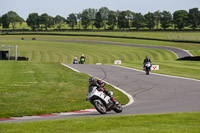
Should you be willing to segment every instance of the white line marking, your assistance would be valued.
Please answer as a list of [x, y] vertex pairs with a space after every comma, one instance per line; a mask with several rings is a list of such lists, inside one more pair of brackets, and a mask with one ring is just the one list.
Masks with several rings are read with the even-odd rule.
[[[200, 80], [196, 79], [188, 78], [184, 77], [174, 76], [167, 75], [155, 73], [151, 73], [152, 75], [156, 75], [161, 76], [174, 78], [183, 79], [189, 80], [196, 81], [200, 82]], [[141, 72], [145, 73], [144, 72], [144, 71], [136, 69], [123, 66], [112, 65], [110, 66], [115, 66], [124, 68], [136, 71]]]
[[75, 71], [79, 73], [81, 72], [77, 70], [63, 63], [61, 63], [62, 65], [67, 67], [73, 70], [74, 71]]

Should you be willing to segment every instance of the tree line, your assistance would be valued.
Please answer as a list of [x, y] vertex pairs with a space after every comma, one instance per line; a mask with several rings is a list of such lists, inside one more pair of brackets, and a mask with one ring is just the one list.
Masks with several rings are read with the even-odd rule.
[[106, 7], [101, 7], [100, 9], [88, 8], [79, 13], [73, 13], [69, 14], [67, 18], [65, 18], [59, 15], [55, 17], [50, 16], [46, 13], [40, 15], [37, 13], [30, 13], [27, 20], [25, 20], [19, 16], [15, 11], [10, 11], [0, 17], [0, 25], [4, 28], [9, 28], [11, 23], [12, 29], [16, 28], [17, 23], [23, 24], [21, 23], [26, 21], [26, 23], [32, 30], [36, 30], [44, 28], [47, 30], [52, 27], [56, 25], [56, 29], [62, 29], [63, 25], [68, 24], [73, 30], [77, 25], [79, 29], [88, 29], [89, 25], [93, 30], [95, 26], [98, 29], [102, 28], [105, 29], [114, 30], [115, 28], [120, 29], [129, 29], [133, 28], [138, 30], [143, 28], [147, 28], [151, 30], [155, 28], [158, 29], [160, 28], [165, 30], [171, 27], [174, 27], [174, 29], [182, 30], [186, 27], [189, 27], [195, 30], [195, 29], [200, 28], [200, 11], [196, 8], [189, 9], [189, 13], [185, 10], [176, 10], [173, 14], [168, 11], [163, 11], [149, 12], [145, 14], [137, 13], [128, 10], [126, 11], [118, 11], [120, 10], [114, 11], [110, 10]]

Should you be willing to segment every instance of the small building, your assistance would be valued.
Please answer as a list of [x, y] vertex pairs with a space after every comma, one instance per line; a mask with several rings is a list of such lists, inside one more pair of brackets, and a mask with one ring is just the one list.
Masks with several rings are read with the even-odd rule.
[[0, 60], [6, 60], [10, 59], [9, 52], [8, 50], [0, 50]]
[[17, 60], [17, 46], [9, 46], [11, 45], [7, 46], [2, 45], [2, 50], [0, 50], [0, 60]]

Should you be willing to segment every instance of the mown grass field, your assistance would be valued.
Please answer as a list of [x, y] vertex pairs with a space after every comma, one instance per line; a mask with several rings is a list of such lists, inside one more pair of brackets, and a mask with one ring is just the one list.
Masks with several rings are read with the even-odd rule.
[[196, 133], [200, 132], [200, 112], [195, 112], [193, 113], [185, 113], [163, 114], [140, 115], [117, 116], [107, 117], [98, 117], [82, 118], [66, 119], [58, 120], [40, 121], [34, 122], [12, 123], [4, 123], [0, 124], [0, 132], [4, 133], [44, 133], [45, 132], [62, 133], [109, 133], [147, 133]]
[[[196, 31], [198, 32], [172, 32], [154, 31], [138, 31], [126, 32], [128, 31], [120, 32], [110, 31], [110, 32], [58, 32], [64, 34], [63, 33], [69, 34], [73, 34], [90, 35], [102, 35], [113, 36], [126, 37], [130, 37], [147, 38], [162, 39], [169, 40], [181, 40], [196, 41], [200, 41], [200, 32]], [[59, 33], [56, 32], [55, 32], [55, 33]]]
[[[93, 107], [90, 103], [85, 100], [87, 95], [88, 82], [89, 76], [82, 74], [77, 73], [66, 67], [61, 65], [60, 63], [38, 62], [27, 62], [5, 61], [7, 62], [0, 61], [0, 67], [1, 65], [0, 74], [0, 118], [7, 118], [15, 116], [22, 116], [33, 115], [46, 114], [60, 112], [64, 112], [75, 111], [79, 110]], [[107, 89], [111, 90], [115, 93], [116, 97], [122, 104], [126, 104], [128, 101], [128, 97], [116, 90], [111, 86], [107, 85]]]
[[[80, 58], [81, 54], [85, 55], [87, 64], [94, 64], [98, 62], [105, 64], [113, 64], [116, 59], [122, 60], [122, 65], [138, 69], [142, 69], [142, 63], [145, 56], [149, 56], [154, 64], [160, 65], [160, 70], [155, 72], [167, 74], [182, 76], [191, 78], [200, 79], [200, 62], [176, 61], [176, 56], [172, 53], [168, 51], [156, 49], [151, 49], [117, 46], [102, 44], [67, 42], [44, 41], [38, 40], [30, 40], [33, 36], [23, 36], [26, 40], [20, 40], [21, 36], [1, 36], [0, 44], [9, 45], [18, 45], [18, 56], [24, 56], [29, 58], [29, 62], [4, 61], [0, 61], [0, 106], [1, 110], [0, 114], [1, 118], [13, 116], [17, 116], [39, 114], [43, 114], [57, 112], [77, 110], [90, 107], [92, 106], [84, 100], [87, 94], [88, 80], [88, 76], [83, 74], [79, 74], [61, 65], [60, 62], [71, 63], [75, 56]], [[194, 132], [199, 131], [199, 113], [180, 113], [176, 114], [144, 115], [112, 117], [84, 118], [47, 121], [7, 124], [0, 124], [0, 132], [70, 132], [148, 132], [154, 132], [158, 131], [169, 132]], [[188, 44], [153, 41], [119, 39], [104, 38], [74, 37], [47, 36], [34, 36], [37, 39], [78, 40], [102, 41], [117, 42], [135, 44], [170, 46], [178, 47], [187, 50], [194, 50], [198, 56], [200, 49], [199, 44]], [[113, 91], [117, 99], [124, 104], [128, 101], [127, 97], [121, 94], [117, 91]], [[113, 87], [107, 86], [108, 90], [113, 90]], [[103, 123], [103, 126], [99, 127], [99, 123]]]
[[[26, 39], [30, 40], [34, 37], [37, 39], [45, 39], [62, 40], [75, 40], [90, 41], [94, 41], [111, 42], [123, 43], [132, 44], [145, 45], [162, 46], [166, 46], [180, 48], [186, 50], [190, 52], [195, 56], [200, 56], [200, 43], [186, 43], [172, 42], [154, 41], [147, 40], [135, 39], [122, 39], [118, 38], [112, 39], [114, 38], [98, 37], [92, 37], [74, 36], [59, 36], [59, 33], [58, 36], [48, 35], [28, 35], [4, 35], [0, 36], [0, 39], [3, 38], [7, 40], [12, 40], [14, 39], [19, 40], [23, 37], [24, 37], [26, 41]], [[149, 33], [150, 35], [152, 34], [150, 33]], [[6, 44], [8, 43], [6, 42], [5, 42]]]

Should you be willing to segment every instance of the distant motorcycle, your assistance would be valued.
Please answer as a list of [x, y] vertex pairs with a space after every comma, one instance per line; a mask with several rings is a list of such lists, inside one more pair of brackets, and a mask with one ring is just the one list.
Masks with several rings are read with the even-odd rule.
[[[90, 91], [89, 89], [88, 95], [86, 99], [87, 101], [88, 99], [91, 103], [92, 104], [93, 104], [97, 111], [102, 114], [106, 114], [108, 110], [109, 111], [113, 110], [117, 113], [121, 113], [123, 109], [121, 104], [116, 100], [116, 103], [114, 104], [111, 98], [105, 94], [101, 91], [99, 91], [98, 92], [97, 87], [93, 87]], [[109, 92], [111, 93], [112, 96], [113, 94], [113, 92]]]
[[81, 58], [79, 64], [84, 64], [85, 60], [85, 58]]
[[151, 69], [151, 65], [152, 67], [151, 62], [146, 62], [144, 66], [145, 66], [144, 69], [146, 73], [146, 76], [147, 74], [148, 76]]

